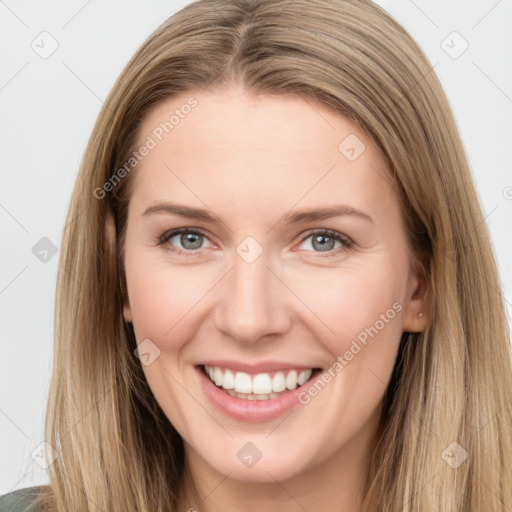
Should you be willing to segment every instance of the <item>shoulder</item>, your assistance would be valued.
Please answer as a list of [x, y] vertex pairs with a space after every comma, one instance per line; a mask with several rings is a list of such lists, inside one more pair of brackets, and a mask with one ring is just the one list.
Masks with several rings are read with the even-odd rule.
[[37, 499], [43, 486], [35, 486], [16, 490], [4, 495], [0, 496], [0, 512], [38, 512], [37, 503]]

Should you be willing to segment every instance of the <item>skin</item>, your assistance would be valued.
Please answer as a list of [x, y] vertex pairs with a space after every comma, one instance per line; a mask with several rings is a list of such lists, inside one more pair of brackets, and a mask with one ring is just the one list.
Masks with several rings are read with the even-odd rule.
[[[143, 370], [159, 405], [185, 441], [186, 469], [204, 502], [196, 504], [189, 495], [181, 496], [180, 510], [201, 506], [200, 510], [245, 511], [358, 511], [363, 497], [360, 489], [374, 446], [383, 395], [390, 378], [402, 333], [422, 331], [426, 324], [426, 288], [423, 272], [412, 261], [401, 217], [399, 199], [387, 176], [389, 172], [377, 148], [352, 122], [319, 103], [296, 96], [259, 96], [236, 87], [204, 92], [188, 92], [162, 102], [142, 121], [139, 133], [141, 143], [162, 122], [193, 95], [199, 103], [137, 166], [128, 217], [125, 260], [128, 295], [124, 309], [125, 321], [132, 322], [138, 343], [149, 338], [161, 354]], [[307, 405], [297, 404], [288, 416], [259, 424], [232, 419], [216, 409], [201, 389], [194, 366], [199, 360], [221, 358], [253, 362], [265, 360], [289, 361], [327, 369], [350, 348], [352, 342], [397, 302], [403, 307]], [[350, 214], [294, 225], [280, 221], [290, 211], [321, 208], [336, 204], [348, 205], [371, 216], [372, 222]], [[142, 214], [151, 206], [169, 201], [210, 211], [222, 220], [213, 224], [168, 213]], [[337, 252], [343, 244], [337, 241], [325, 250], [315, 240], [313, 229], [330, 229], [352, 238], [353, 246]], [[158, 239], [171, 229], [201, 228], [206, 234], [198, 239], [199, 250], [178, 235], [159, 246]], [[351, 162], [337, 147], [351, 133], [366, 145], [361, 155]], [[256, 260], [248, 264], [235, 250], [250, 235], [264, 250]], [[263, 457], [250, 469], [240, 462], [236, 454], [248, 441], [257, 446]], [[172, 252], [172, 248], [190, 252], [187, 256]]]

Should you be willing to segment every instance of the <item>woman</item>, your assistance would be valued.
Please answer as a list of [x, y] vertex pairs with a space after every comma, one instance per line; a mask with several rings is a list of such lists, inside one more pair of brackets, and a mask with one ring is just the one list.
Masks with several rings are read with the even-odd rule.
[[176, 13], [147, 40], [122, 73], [105, 104], [89, 142], [71, 202], [62, 245], [57, 295], [55, 360], [45, 436], [56, 456], [50, 467], [50, 485], [2, 498], [9, 502], [23, 498], [33, 510], [250, 510], [457, 511], [505, 511], [512, 506], [511, 366], [507, 325], [494, 258], [464, 152], [446, 98], [426, 57], [402, 27], [372, 2], [357, 0], [243, 0], [199, 1]]

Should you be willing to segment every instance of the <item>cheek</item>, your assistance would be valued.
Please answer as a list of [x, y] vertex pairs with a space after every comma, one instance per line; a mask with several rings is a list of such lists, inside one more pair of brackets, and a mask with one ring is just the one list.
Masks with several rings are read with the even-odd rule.
[[290, 282], [296, 283], [293, 290], [313, 315], [302, 315], [303, 322], [309, 317], [308, 325], [328, 347], [332, 355], [339, 355], [350, 349], [353, 340], [359, 340], [362, 344], [371, 339], [380, 339], [380, 345], [375, 347], [374, 352], [385, 351], [389, 343], [396, 344], [396, 339], [401, 335], [401, 311], [404, 307], [400, 302], [402, 296], [403, 280], [402, 272], [398, 272], [391, 262], [383, 258], [375, 258], [375, 262], [369, 262], [364, 265], [345, 265], [338, 268], [329, 268], [317, 269], [301, 276], [289, 276]]
[[[305, 403], [312, 403], [312, 411], [326, 416], [326, 421], [332, 426], [331, 439], [337, 439], [351, 431], [356, 431], [362, 427], [361, 421], [370, 417], [376, 410], [391, 376], [401, 337], [403, 271], [399, 261], [379, 255], [364, 265], [346, 265], [339, 269], [325, 269], [324, 274], [318, 272], [305, 280], [296, 280], [298, 294], [315, 314], [302, 315], [302, 322], [307, 324], [310, 330], [322, 346], [323, 351], [327, 350], [332, 357], [321, 378], [326, 379], [303, 397]], [[324, 407], [324, 399], [316, 400], [316, 396], [323, 393], [324, 386], [330, 390], [333, 407], [327, 412]], [[341, 417], [345, 423], [347, 430], [337, 430]]]
[[138, 342], [146, 338], [151, 339], [162, 351], [177, 348], [193, 335], [192, 331], [188, 332], [192, 325], [197, 326], [197, 315], [215, 283], [215, 277], [212, 272], [205, 272], [191, 266], [173, 266], [160, 257], [155, 258], [156, 248], [150, 248], [146, 250], [134, 251], [126, 256], [126, 278], [135, 335]]
[[[348, 265], [337, 268], [305, 267], [301, 266], [281, 271], [285, 281], [293, 284], [293, 293], [299, 300], [285, 301], [284, 307], [296, 308], [288, 313], [307, 325], [310, 329], [333, 354], [339, 355], [350, 349], [351, 341], [358, 339], [363, 342], [370, 337], [374, 327], [387, 333], [393, 328], [395, 335], [400, 334], [397, 308], [392, 307], [400, 295], [400, 277], [389, 266], [383, 265], [381, 260], [379, 265], [352, 266]], [[149, 338], [162, 349], [172, 349], [177, 341], [193, 337], [193, 332], [186, 334], [192, 323], [197, 326], [197, 319], [211, 306], [215, 307], [216, 294], [215, 285], [223, 273], [212, 267], [172, 266], [164, 261], [153, 258], [143, 251], [126, 258], [128, 290], [135, 334], [138, 341]], [[385, 315], [385, 329], [382, 329], [381, 315]]]
[[[344, 443], [348, 435], [362, 428], [362, 424], [376, 412], [392, 373], [402, 333], [401, 329], [403, 272], [396, 272], [392, 261], [383, 259], [380, 264], [348, 267], [338, 270], [329, 269], [323, 276], [319, 273], [300, 283], [297, 288], [297, 296], [308, 297], [305, 301], [316, 316], [303, 314], [302, 320], [332, 357], [330, 364], [318, 378], [323, 382], [313, 386], [301, 397], [302, 403], [310, 407], [313, 416], [322, 415], [330, 429], [328, 437], [335, 442]], [[325, 398], [317, 398], [329, 396], [332, 407], [325, 408]], [[325, 395], [323, 389], [329, 389]]]

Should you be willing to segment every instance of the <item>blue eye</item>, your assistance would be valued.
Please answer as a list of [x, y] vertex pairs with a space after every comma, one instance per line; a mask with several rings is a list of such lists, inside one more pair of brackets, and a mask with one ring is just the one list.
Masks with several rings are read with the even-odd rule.
[[[325, 256], [329, 257], [330, 256], [336, 255], [351, 248], [354, 242], [347, 236], [332, 230], [324, 230], [318, 229], [305, 235], [302, 239], [301, 243], [302, 243], [311, 238], [311, 247], [314, 249], [318, 249], [318, 251], [313, 250], [313, 252], [327, 253]], [[335, 247], [336, 241], [342, 246]], [[324, 257], [322, 253], [317, 255], [321, 257]]]
[[171, 250], [183, 255], [193, 255], [199, 252], [197, 249], [201, 249], [202, 242], [206, 235], [199, 230], [187, 228], [181, 228], [169, 232], [163, 235], [159, 241], [161, 245], [168, 243], [170, 245], [175, 245], [170, 243], [172, 238], [178, 237], [179, 242], [183, 247], [183, 249], [171, 247]]
[[[179, 228], [166, 233], [160, 237], [158, 241], [159, 245], [168, 245], [170, 250], [180, 255], [189, 256], [193, 256], [199, 254], [203, 248], [202, 246], [204, 241], [207, 237], [205, 233], [198, 229], [186, 228]], [[336, 255], [351, 248], [354, 243], [350, 238], [335, 231], [318, 229], [304, 235], [301, 240], [301, 245], [311, 237], [311, 252], [316, 253], [314, 257], [327, 257]], [[174, 247], [177, 242], [183, 247]], [[177, 239], [174, 243], [170, 243], [173, 238]], [[337, 242], [340, 246], [335, 247]]]

